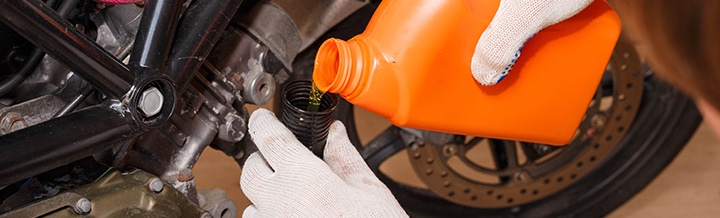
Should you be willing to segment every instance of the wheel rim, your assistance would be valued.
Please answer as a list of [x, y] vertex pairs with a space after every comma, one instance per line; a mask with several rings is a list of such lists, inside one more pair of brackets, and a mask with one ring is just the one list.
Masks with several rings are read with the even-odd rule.
[[[529, 203], [546, 197], [561, 190], [588, 173], [609, 156], [624, 136], [637, 113], [642, 95], [642, 88], [644, 79], [643, 66], [632, 45], [621, 40], [616, 47], [603, 80], [573, 140], [565, 147], [554, 147], [545, 145], [488, 139], [456, 137], [452, 144], [434, 145], [422, 141], [400, 142], [389, 142], [390, 135], [397, 134], [399, 130], [393, 126], [361, 150], [372, 169], [379, 173], [379, 164], [390, 156], [403, 149], [407, 145], [410, 162], [417, 174], [429, 189], [419, 189], [401, 185], [405, 189], [416, 193], [440, 198], [457, 204], [475, 208], [503, 208]], [[488, 151], [492, 156], [494, 166], [489, 167], [475, 161], [468, 153], [478, 146], [486, 146]], [[496, 180], [490, 181], [476, 178], [479, 173]], [[382, 175], [379, 176], [387, 182], [395, 182]], [[468, 167], [474, 175], [466, 175]], [[457, 167], [466, 167], [465, 173]]]

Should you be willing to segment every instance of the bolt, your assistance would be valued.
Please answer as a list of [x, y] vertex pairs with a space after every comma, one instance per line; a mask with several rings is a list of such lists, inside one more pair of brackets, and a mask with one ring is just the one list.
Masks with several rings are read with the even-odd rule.
[[607, 118], [603, 115], [599, 114], [594, 114], [591, 119], [591, 123], [593, 126], [594, 127], [598, 128], [603, 127], [606, 123]]
[[161, 111], [163, 103], [164, 98], [162, 94], [158, 89], [154, 87], [150, 87], [143, 92], [140, 98], [138, 108], [148, 117], [156, 115]]
[[190, 181], [194, 179], [194, 175], [193, 175], [191, 170], [189, 169], [183, 169], [178, 172], [178, 181], [182, 182], [186, 182]]
[[74, 211], [78, 214], [85, 214], [90, 212], [92, 207], [92, 205], [90, 201], [86, 198], [80, 198], [76, 203], [74, 209]]
[[527, 181], [531, 179], [530, 175], [527, 172], [523, 171], [516, 171], [513, 176], [516, 181], [519, 182], [523, 182]]
[[448, 157], [453, 155], [457, 152], [457, 148], [456, 145], [452, 144], [447, 144], [443, 146], [443, 150], [442, 150], [444, 155]]
[[230, 113], [224, 118], [226, 119], [225, 123], [221, 125], [218, 134], [219, 138], [229, 142], [238, 142], [244, 138], [245, 134], [246, 125], [245, 120], [236, 114]]
[[201, 216], [201, 218], [213, 218], [213, 217], [210, 213], [206, 211], [207, 212], [204, 212]]
[[154, 178], [153, 178], [149, 181], [148, 186], [150, 190], [156, 193], [158, 193], [162, 191], [164, 187], [162, 180], [156, 177]]
[[28, 126], [27, 122], [25, 120], [22, 115], [16, 112], [8, 112], [4, 114], [3, 114], [1, 119], [0, 117], [0, 134], [4, 133], [5, 134], [19, 130], [24, 128]]

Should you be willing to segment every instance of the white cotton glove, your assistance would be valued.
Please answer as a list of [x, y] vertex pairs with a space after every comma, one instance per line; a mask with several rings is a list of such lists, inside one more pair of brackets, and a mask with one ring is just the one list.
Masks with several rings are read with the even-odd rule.
[[400, 205], [384, 184], [379, 181], [350, 142], [341, 122], [337, 121], [331, 125], [324, 153], [324, 161], [315, 156], [310, 150], [303, 146], [285, 126], [280, 123], [272, 113], [264, 109], [259, 109], [252, 114], [249, 120], [249, 131], [260, 152], [252, 153], [245, 163], [240, 181], [241, 188], [252, 204], [245, 209], [242, 217], [408, 217]]
[[495, 84], [504, 78], [514, 66], [520, 55], [523, 46], [535, 34], [546, 27], [560, 22], [573, 16], [589, 5], [594, 0], [501, 0], [500, 5], [493, 19], [478, 41], [472, 58], [471, 67], [472, 73], [477, 82], [487, 86]]

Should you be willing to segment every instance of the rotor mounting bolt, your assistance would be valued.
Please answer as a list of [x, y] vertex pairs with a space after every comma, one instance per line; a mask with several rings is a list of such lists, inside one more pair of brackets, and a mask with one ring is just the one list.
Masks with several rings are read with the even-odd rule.
[[75, 204], [74, 211], [78, 214], [85, 214], [90, 212], [92, 208], [92, 203], [86, 198], [80, 198]]
[[592, 126], [598, 128], [603, 127], [606, 123], [607, 119], [604, 115], [598, 114], [596, 114], [591, 117], [591, 122]]
[[514, 173], [513, 178], [518, 182], [525, 182], [530, 180], [531, 178], [531, 177], [528, 172], [522, 171], [518, 171]]
[[160, 179], [156, 177], [154, 178], [153, 178], [149, 181], [148, 186], [150, 190], [156, 193], [160, 193], [163, 189], [164, 188], [164, 184], [161, 179]]
[[160, 91], [155, 87], [151, 87], [142, 92], [138, 105], [139, 109], [148, 117], [156, 115], [161, 111], [164, 99], [164, 97]]
[[457, 151], [457, 149], [456, 145], [452, 144], [447, 144], [445, 145], [444, 145], [442, 150], [444, 155], [446, 156], [450, 156], [454, 155]]

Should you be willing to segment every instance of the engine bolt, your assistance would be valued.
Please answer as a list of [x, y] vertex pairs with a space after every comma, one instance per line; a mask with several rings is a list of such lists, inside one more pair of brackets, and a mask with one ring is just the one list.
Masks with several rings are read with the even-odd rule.
[[7, 112], [2, 115], [0, 115], [0, 135], [5, 134], [19, 130], [24, 128], [28, 126], [27, 122], [25, 120], [22, 115], [16, 112]]
[[86, 198], [80, 198], [76, 203], [74, 209], [74, 211], [78, 214], [85, 214], [90, 212], [92, 208], [92, 203]]
[[245, 121], [242, 117], [232, 113], [230, 113], [225, 116], [225, 123], [221, 124], [221, 125], [218, 131], [218, 137], [223, 140], [230, 142], [238, 142], [244, 138], [247, 127]]
[[156, 87], [151, 87], [142, 92], [138, 105], [139, 109], [148, 117], [156, 115], [161, 111], [164, 99], [164, 97], [160, 91]]
[[186, 182], [190, 181], [194, 179], [194, 176], [191, 170], [189, 169], [183, 169], [179, 171], [178, 174], [177, 180], [181, 182]]
[[162, 180], [156, 177], [150, 180], [148, 186], [150, 190], [156, 193], [158, 193], [162, 191], [164, 187]]

